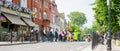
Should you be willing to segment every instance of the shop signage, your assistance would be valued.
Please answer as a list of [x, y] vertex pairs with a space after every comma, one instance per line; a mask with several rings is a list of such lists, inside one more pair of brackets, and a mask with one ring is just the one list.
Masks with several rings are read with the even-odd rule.
[[8, 22], [7, 21], [3, 16], [0, 16], [0, 21], [4, 22]]

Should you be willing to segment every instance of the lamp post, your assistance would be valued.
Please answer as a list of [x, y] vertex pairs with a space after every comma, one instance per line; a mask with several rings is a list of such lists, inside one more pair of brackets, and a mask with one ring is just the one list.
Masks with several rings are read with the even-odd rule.
[[108, 33], [107, 38], [108, 36], [107, 41], [107, 50], [110, 51], [111, 51], [111, 36], [110, 23], [110, 0], [107, 0], [108, 12]]

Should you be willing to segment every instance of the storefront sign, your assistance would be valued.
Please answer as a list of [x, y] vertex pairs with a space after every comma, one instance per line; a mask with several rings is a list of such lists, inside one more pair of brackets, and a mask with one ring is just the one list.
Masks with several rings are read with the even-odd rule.
[[0, 20], [7, 20], [2, 16], [0, 16]]
[[0, 16], [0, 21], [4, 22], [8, 22], [7, 21], [3, 16]]

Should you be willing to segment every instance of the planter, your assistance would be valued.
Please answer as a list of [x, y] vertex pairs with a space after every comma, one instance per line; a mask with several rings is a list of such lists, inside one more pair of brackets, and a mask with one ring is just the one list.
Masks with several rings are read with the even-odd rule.
[[[7, 13], [15, 15], [19, 15], [16, 13], [18, 12], [13, 10], [3, 7], [1, 7], [1, 11]], [[21, 16], [23, 17], [30, 18], [30, 14], [26, 14], [21, 12]]]

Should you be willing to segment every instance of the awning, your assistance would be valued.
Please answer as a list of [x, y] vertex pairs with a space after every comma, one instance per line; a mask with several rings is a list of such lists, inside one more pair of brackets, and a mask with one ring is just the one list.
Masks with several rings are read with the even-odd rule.
[[5, 13], [2, 14], [5, 15], [8, 20], [13, 24], [22, 25], [27, 25], [17, 16]]
[[31, 19], [27, 18], [22, 18], [28, 25], [34, 27], [36, 24], [31, 21]]

